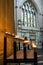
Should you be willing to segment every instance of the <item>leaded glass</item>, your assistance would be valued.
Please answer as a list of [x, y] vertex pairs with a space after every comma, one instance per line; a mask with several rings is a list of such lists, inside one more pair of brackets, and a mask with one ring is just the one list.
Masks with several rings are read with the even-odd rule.
[[31, 26], [32, 28], [33, 20], [33, 13], [31, 11]]
[[34, 9], [32, 7], [31, 12], [31, 27], [34, 27]]
[[34, 13], [34, 28], [36, 25], [36, 15]]
[[31, 11], [31, 7], [29, 5], [29, 11]]
[[28, 8], [30, 5], [27, 1]]
[[28, 26], [30, 26], [30, 12], [28, 12]]
[[21, 19], [23, 25], [23, 9], [21, 13]]
[[28, 10], [28, 6], [26, 4], [26, 10]]
[[33, 13], [35, 13], [35, 9], [33, 5], [32, 6], [31, 2], [25, 2], [22, 7], [23, 10], [21, 15], [22, 19], [21, 17], [22, 21], [22, 22], [24, 26], [28, 26], [35, 27], [37, 22], [36, 21], [36, 15]]
[[24, 4], [22, 8], [25, 9], [25, 8]]
[[27, 11], [25, 11], [24, 14], [24, 25], [27, 26]]

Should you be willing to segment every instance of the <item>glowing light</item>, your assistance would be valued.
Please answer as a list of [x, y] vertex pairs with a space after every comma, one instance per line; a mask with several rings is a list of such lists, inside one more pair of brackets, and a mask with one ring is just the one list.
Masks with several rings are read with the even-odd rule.
[[32, 43], [32, 47], [35, 48], [37, 47], [35, 43]]
[[5, 34], [8, 34], [8, 32], [5, 32]]
[[9, 32], [5, 32], [5, 34], [7, 34], [11, 35], [11, 33]]
[[24, 43], [28, 43], [30, 41], [26, 40], [25, 39]]
[[18, 34], [17, 36], [16, 34], [14, 38], [19, 38]]
[[13, 34], [12, 32], [12, 36], [15, 36], [14, 32]]
[[24, 38], [20, 38], [20, 40], [24, 41]]
[[9, 35], [12, 35], [10, 34], [12, 33], [8, 32]]
[[31, 43], [27, 40], [24, 40], [25, 47], [26, 46], [27, 46]]

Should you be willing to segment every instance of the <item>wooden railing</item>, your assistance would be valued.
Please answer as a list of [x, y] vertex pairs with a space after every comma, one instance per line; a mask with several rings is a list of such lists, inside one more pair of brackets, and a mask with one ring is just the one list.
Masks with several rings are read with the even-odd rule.
[[[4, 65], [6, 65], [8, 63], [34, 63], [34, 65], [37, 65], [37, 52], [35, 47], [33, 50], [28, 49], [27, 51], [26, 46], [26, 44], [29, 43], [28, 41], [23, 38], [19, 38], [19, 36], [17, 36], [6, 33], [6, 34], [11, 36], [15, 39], [17, 40], [14, 40], [13, 47], [14, 51], [14, 55], [12, 55], [12, 56], [7, 58], [6, 56], [7, 54], [6, 50], [7, 44], [7, 36], [5, 34], [4, 41]], [[23, 45], [23, 50], [19, 50], [21, 49], [17, 50], [16, 48], [17, 44], [16, 46], [17, 42], [15, 41], [19, 40], [20, 42], [20, 40], [23, 41], [24, 47]], [[21, 51], [21, 55], [20, 53]], [[13, 57], [13, 58], [12, 59], [12, 57]]]

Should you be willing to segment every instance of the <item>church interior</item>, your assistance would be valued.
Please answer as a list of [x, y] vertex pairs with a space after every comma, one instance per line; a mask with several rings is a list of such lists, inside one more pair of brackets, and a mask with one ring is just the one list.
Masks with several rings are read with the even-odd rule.
[[7, 65], [43, 65], [43, 0], [0, 0], [0, 65], [4, 65], [4, 56], [5, 44], [6, 46], [6, 52], [7, 54], [6, 55], [7, 59], [15, 57], [13, 55], [15, 51], [14, 50], [15, 48], [14, 48], [13, 49], [13, 43], [15, 44], [16, 42], [16, 46], [15, 45], [14, 47], [16, 47], [16, 48], [17, 51], [21, 51], [16, 53], [18, 53], [17, 58], [20, 58], [18, 59], [23, 58], [23, 53], [25, 52], [24, 49], [25, 46], [26, 50], [26, 54], [24, 55], [25, 57], [27, 53], [27, 58], [31, 58], [29, 57], [33, 58], [34, 54], [34, 51], [38, 52], [37, 53], [37, 64], [35, 63], [36, 64], [31, 63], [27, 62], [29, 63], [23, 62], [25, 63], [20, 62], [22, 63], [17, 63], [13, 62], [15, 63], [10, 62], [12, 63], [7, 63]]

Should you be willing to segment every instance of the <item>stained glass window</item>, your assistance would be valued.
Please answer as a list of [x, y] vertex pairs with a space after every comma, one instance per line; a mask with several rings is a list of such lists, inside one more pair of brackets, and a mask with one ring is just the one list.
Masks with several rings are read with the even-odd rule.
[[21, 19], [23, 25], [23, 9], [21, 13]]
[[31, 12], [31, 27], [34, 27], [34, 9], [32, 7]]
[[24, 13], [25, 17], [24, 15], [24, 20], [25, 24], [24, 22], [25, 26], [27, 26], [27, 11], [25, 11]]
[[33, 12], [31, 12], [31, 26], [32, 28], [33, 20]]
[[30, 12], [28, 10], [28, 26], [30, 26]]
[[28, 6], [26, 4], [26, 9], [28, 12]]
[[21, 20], [22, 18], [22, 25], [32, 27], [36, 27], [36, 22], [37, 24], [36, 19], [35, 9], [31, 2], [25, 2], [22, 7], [23, 11], [22, 9], [22, 13], [21, 16], [22, 14]]
[[25, 9], [25, 6], [23, 4], [22, 8]]
[[34, 28], [36, 25], [36, 16], [34, 12]]

